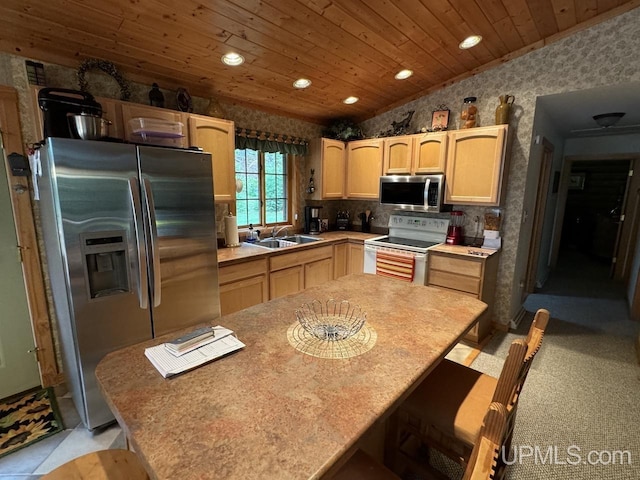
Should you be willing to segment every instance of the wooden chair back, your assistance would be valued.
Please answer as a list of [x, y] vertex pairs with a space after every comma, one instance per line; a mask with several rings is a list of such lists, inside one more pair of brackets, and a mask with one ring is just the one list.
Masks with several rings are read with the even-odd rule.
[[483, 424], [479, 437], [474, 446], [471, 456], [464, 473], [462, 480], [491, 480], [495, 479], [498, 462], [505, 435], [507, 412], [506, 408], [502, 403], [492, 402], [485, 416]]

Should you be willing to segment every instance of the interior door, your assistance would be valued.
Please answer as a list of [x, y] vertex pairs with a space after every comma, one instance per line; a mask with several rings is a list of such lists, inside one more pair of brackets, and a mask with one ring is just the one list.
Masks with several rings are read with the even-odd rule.
[[32, 330], [14, 221], [11, 204], [8, 179], [0, 136], [0, 226], [0, 270], [2, 274], [0, 278], [0, 317], [0, 398], [4, 398], [40, 385], [40, 379], [36, 354], [28, 351], [36, 348]]

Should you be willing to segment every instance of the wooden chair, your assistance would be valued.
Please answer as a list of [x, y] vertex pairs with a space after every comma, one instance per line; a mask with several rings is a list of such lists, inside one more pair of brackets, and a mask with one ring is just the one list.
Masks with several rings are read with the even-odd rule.
[[[393, 469], [396, 465], [396, 453], [402, 453], [401, 446], [409, 436], [417, 437], [423, 444], [435, 448], [464, 466], [468, 463], [474, 445], [479, 435], [485, 413], [492, 402], [504, 404], [507, 411], [506, 430], [504, 442], [506, 452], [510, 448], [519, 397], [532, 362], [540, 347], [549, 318], [549, 312], [541, 308], [536, 314], [526, 340], [515, 340], [512, 344], [498, 379], [446, 359], [435, 369], [398, 409], [394, 427], [387, 438], [387, 454], [386, 461]], [[503, 473], [504, 465], [498, 465], [498, 479]]]
[[502, 446], [506, 431], [506, 425], [507, 411], [505, 406], [499, 403], [493, 402], [486, 413], [479, 437], [476, 442], [469, 461], [465, 470], [462, 480], [494, 480], [496, 477], [498, 464]]
[[355, 453], [339, 471], [332, 478], [332, 480], [400, 480], [400, 477], [397, 476], [383, 465], [375, 460], [359, 448]]
[[42, 480], [149, 480], [147, 473], [135, 454], [129, 450], [117, 449], [111, 450], [103, 450], [87, 454], [77, 458], [57, 468], [48, 474], [41, 477]]

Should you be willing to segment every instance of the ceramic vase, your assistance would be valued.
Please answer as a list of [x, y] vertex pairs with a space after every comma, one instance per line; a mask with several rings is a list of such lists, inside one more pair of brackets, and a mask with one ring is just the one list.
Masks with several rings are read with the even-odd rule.
[[495, 125], [505, 124], [509, 124], [509, 117], [511, 106], [516, 98], [511, 95], [500, 95], [499, 98], [499, 104], [496, 109], [495, 120]]

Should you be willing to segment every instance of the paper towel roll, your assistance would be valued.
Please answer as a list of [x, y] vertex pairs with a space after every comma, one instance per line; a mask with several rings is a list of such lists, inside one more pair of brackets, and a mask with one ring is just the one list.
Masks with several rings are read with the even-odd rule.
[[225, 227], [225, 241], [226, 247], [234, 247], [239, 246], [239, 238], [237, 226], [237, 218], [231, 214], [224, 217]]

